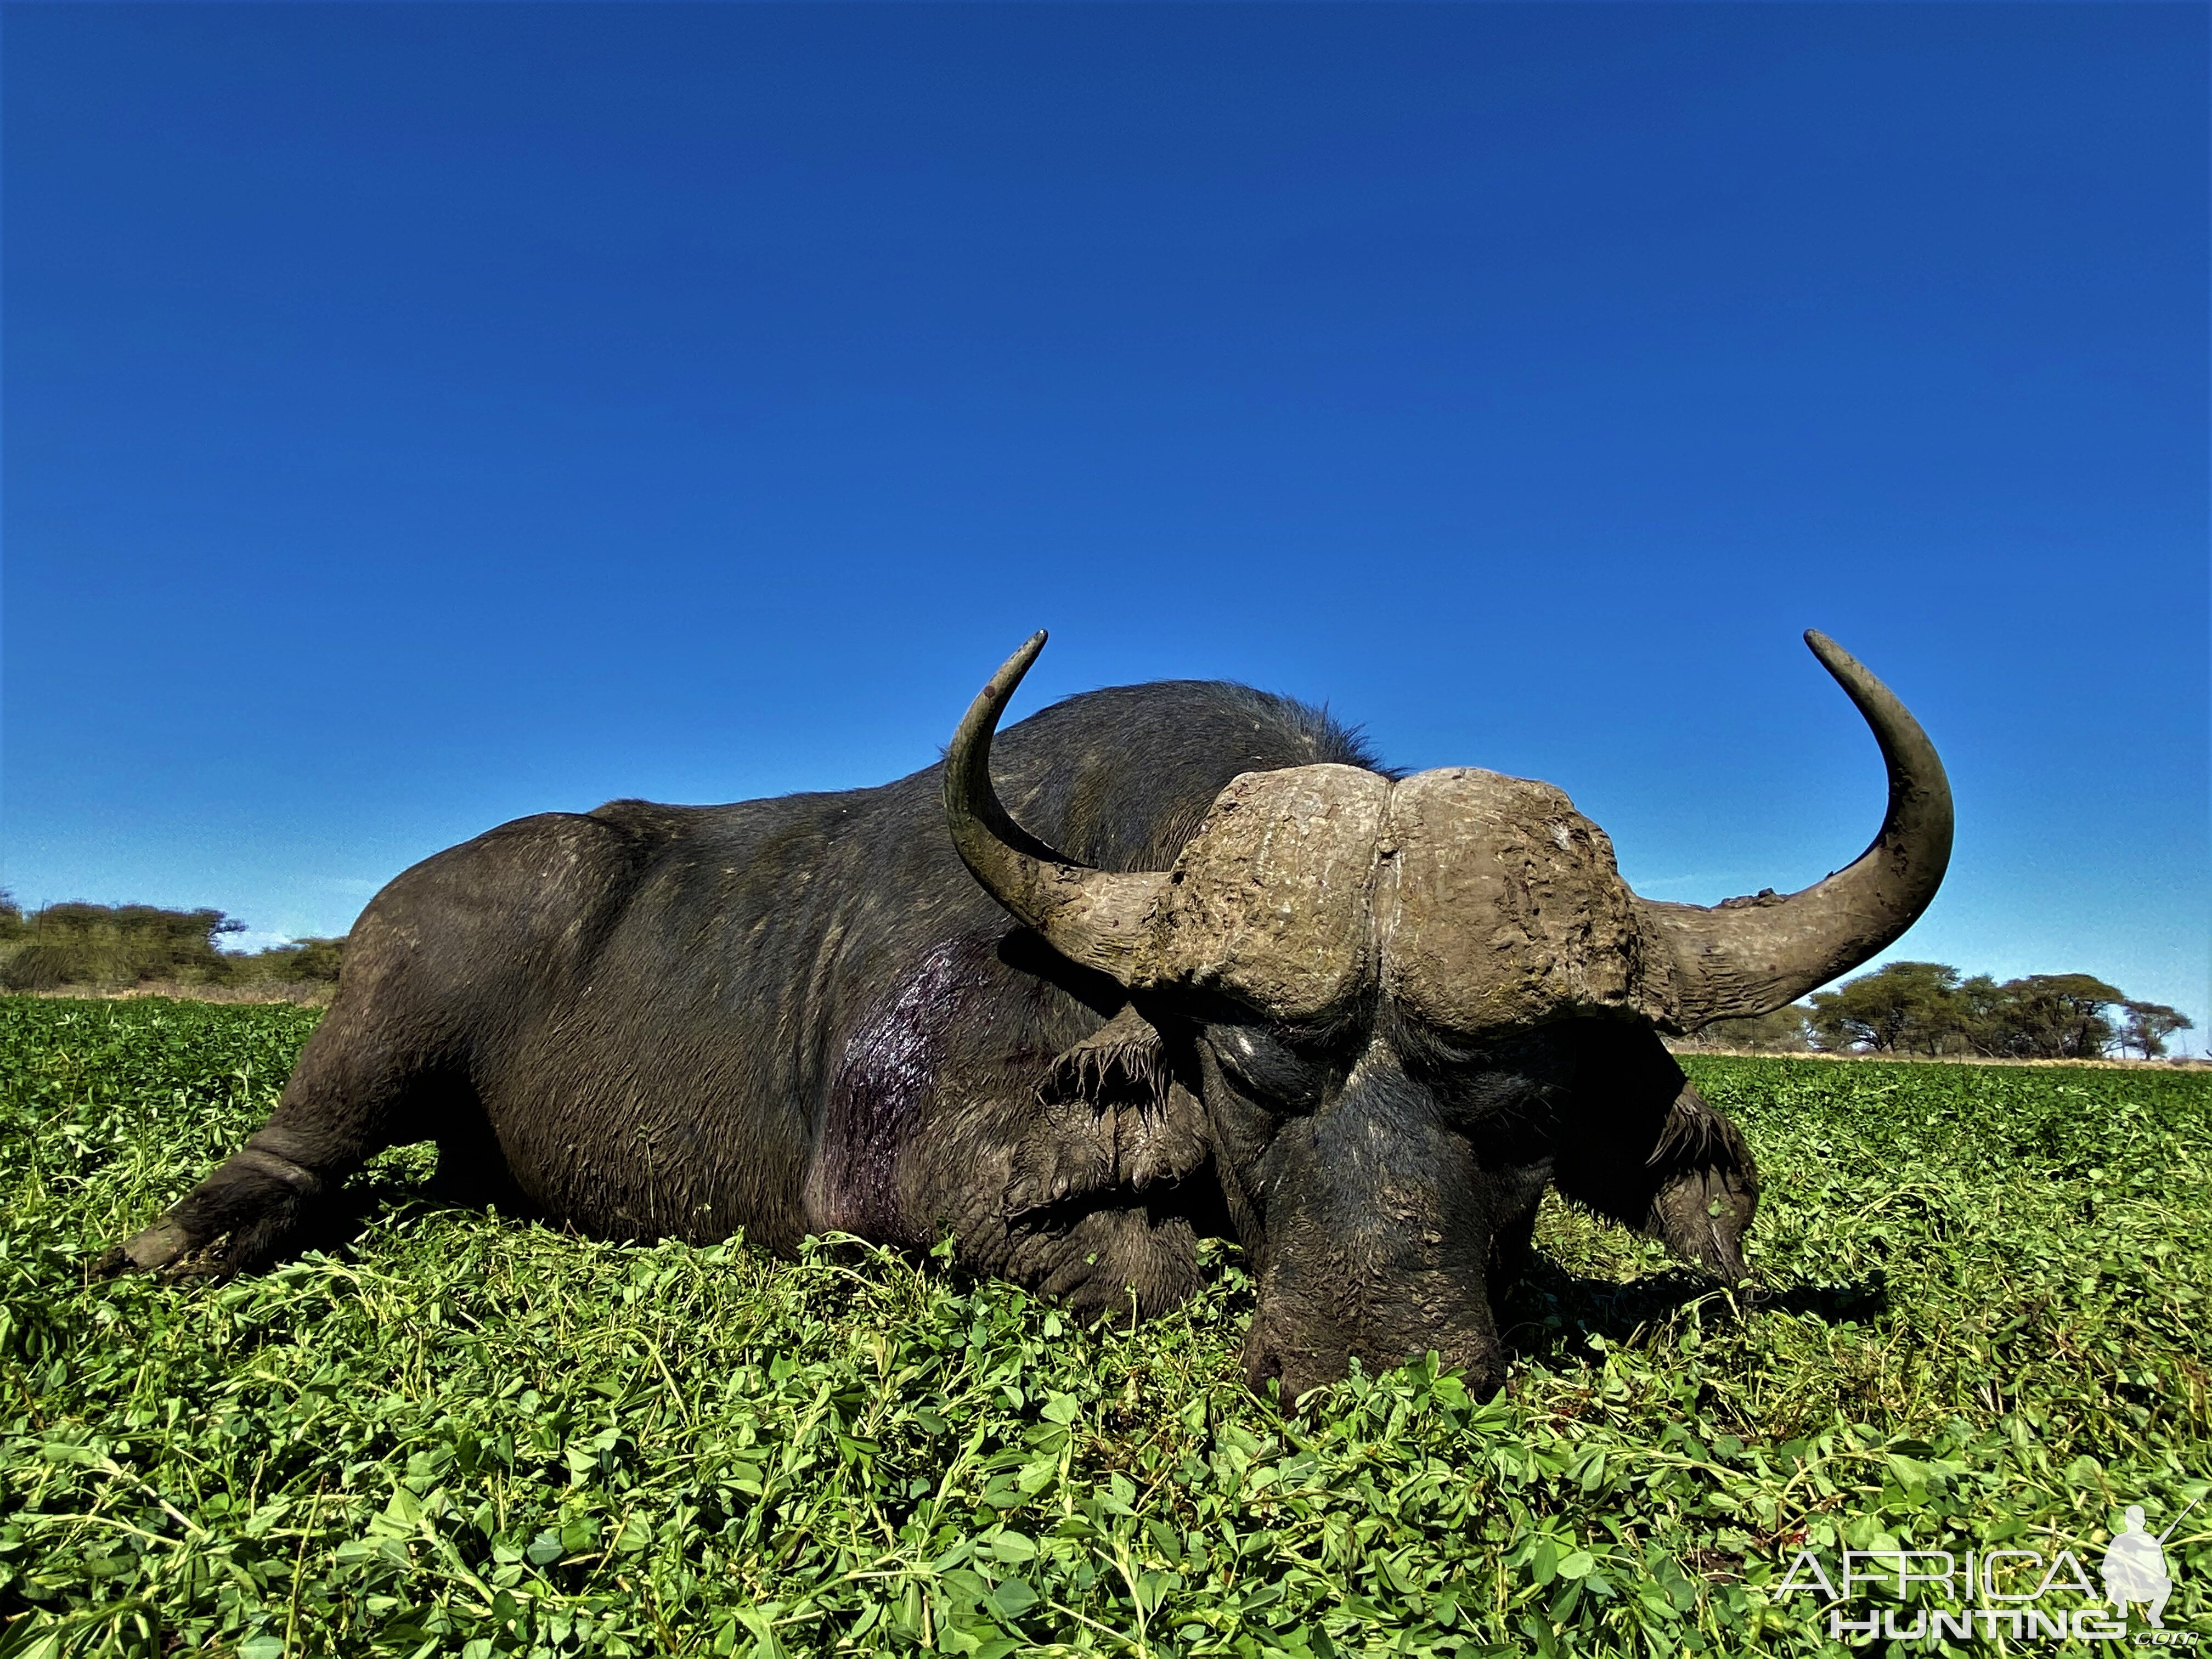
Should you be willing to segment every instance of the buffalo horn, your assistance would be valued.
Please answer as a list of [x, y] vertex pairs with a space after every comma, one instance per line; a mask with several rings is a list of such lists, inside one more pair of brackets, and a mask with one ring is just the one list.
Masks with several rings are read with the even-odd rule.
[[1806, 642], [1856, 705], [1874, 732], [1888, 769], [1888, 803], [1885, 821], [1872, 843], [1851, 866], [1794, 895], [1729, 900], [1711, 908], [1638, 899], [1648, 937], [1656, 935], [1673, 970], [1674, 1022], [1688, 1031], [1719, 1018], [1749, 1017], [1772, 1012], [1873, 957], [1902, 934], [1928, 907], [1945, 872], [1954, 839], [1953, 805], [1944, 769], [1923, 730], [1887, 687], [1826, 636], [1808, 629]]
[[943, 776], [946, 811], [953, 844], [977, 881], [1015, 917], [1041, 934], [1060, 955], [1131, 984], [1149, 913], [1168, 884], [1164, 873], [1110, 873], [1073, 862], [1026, 832], [1012, 818], [998, 799], [988, 773], [992, 739], [1000, 713], [1048, 640], [1042, 629], [1007, 659], [972, 702], [949, 745]]

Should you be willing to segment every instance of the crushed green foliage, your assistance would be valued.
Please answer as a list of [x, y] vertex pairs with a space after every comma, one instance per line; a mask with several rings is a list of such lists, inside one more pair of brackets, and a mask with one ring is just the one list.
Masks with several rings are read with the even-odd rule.
[[[1775, 1593], [1797, 1548], [2075, 1549], [2091, 1571], [2127, 1502], [2164, 1527], [2206, 1488], [2212, 1279], [2212, 1079], [2201, 1074], [1692, 1058], [1698, 1085], [1745, 1127], [1767, 1176], [1753, 1257], [1774, 1293], [1745, 1310], [1640, 1241], [1559, 1206], [1546, 1210], [1538, 1270], [1511, 1301], [1512, 1382], [1486, 1402], [1427, 1365], [1343, 1384], [1301, 1421], [1246, 1395], [1234, 1358], [1251, 1293], [1228, 1247], [1194, 1306], [1139, 1330], [1077, 1331], [1019, 1290], [842, 1243], [783, 1264], [738, 1248], [614, 1247], [413, 1199], [426, 1152], [389, 1153], [370, 1173], [368, 1228], [349, 1250], [221, 1287], [84, 1280], [83, 1264], [184, 1189], [265, 1113], [314, 1017], [298, 1009], [0, 1000], [0, 1654], [463, 1655], [1102, 1652], [1186, 1655], [1832, 1651], [1823, 1598]], [[2171, 1630], [2212, 1613], [2211, 1504], [2172, 1534]]]

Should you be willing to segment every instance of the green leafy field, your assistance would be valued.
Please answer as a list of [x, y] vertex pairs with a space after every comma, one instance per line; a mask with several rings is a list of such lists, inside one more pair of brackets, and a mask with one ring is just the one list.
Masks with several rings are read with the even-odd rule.
[[[392, 1153], [372, 1170], [368, 1228], [349, 1250], [221, 1287], [84, 1281], [83, 1265], [195, 1180], [267, 1110], [315, 1016], [296, 1008], [0, 1000], [0, 1654], [465, 1655], [1095, 1652], [1206, 1655], [1796, 1652], [1832, 1648], [1822, 1597], [1775, 1594], [1797, 1548], [2075, 1549], [2092, 1574], [2123, 1504], [2145, 1504], [2154, 1533], [2207, 1489], [2212, 1255], [2212, 1075], [1691, 1058], [1698, 1085], [1746, 1127], [1767, 1179], [1752, 1257], [1771, 1291], [1741, 1309], [1644, 1242], [1547, 1207], [1538, 1270], [1509, 1306], [1516, 1359], [1508, 1390], [1485, 1401], [1425, 1366], [1342, 1385], [1301, 1420], [1246, 1395], [1234, 1362], [1250, 1293], [1226, 1246], [1199, 1304], [1137, 1331], [1077, 1331], [1018, 1290], [842, 1243], [784, 1264], [738, 1249], [615, 1248], [413, 1199], [428, 1154]], [[2203, 1630], [2212, 1605], [2212, 1504], [2172, 1534], [2167, 1629]]]

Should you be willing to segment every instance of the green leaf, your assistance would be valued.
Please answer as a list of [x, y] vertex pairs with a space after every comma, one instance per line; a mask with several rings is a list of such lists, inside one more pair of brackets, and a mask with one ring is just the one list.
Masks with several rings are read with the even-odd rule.
[[1009, 1577], [994, 1588], [988, 1598], [990, 1604], [1001, 1614], [1009, 1618], [1018, 1617], [1037, 1604], [1040, 1598], [1035, 1589], [1021, 1577]]
[[1538, 1540], [1530, 1559], [1530, 1570], [1536, 1584], [1546, 1585], [1552, 1583], [1557, 1570], [1560, 1553], [1554, 1540], [1547, 1536]]

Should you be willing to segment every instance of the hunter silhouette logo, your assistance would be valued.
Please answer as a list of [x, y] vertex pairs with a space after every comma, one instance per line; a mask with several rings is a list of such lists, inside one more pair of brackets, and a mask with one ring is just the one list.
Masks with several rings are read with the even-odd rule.
[[2120, 1618], [2125, 1619], [2130, 1602], [2143, 1602], [2149, 1624], [2154, 1628], [2163, 1628], [2162, 1612], [2173, 1587], [2164, 1558], [2163, 1545], [2202, 1498], [2193, 1501], [2165, 1532], [2154, 1537], [2145, 1528], [2143, 1506], [2130, 1505], [2125, 1511], [2126, 1528], [2112, 1540], [2102, 1563], [2102, 1577], [2107, 1596]]

